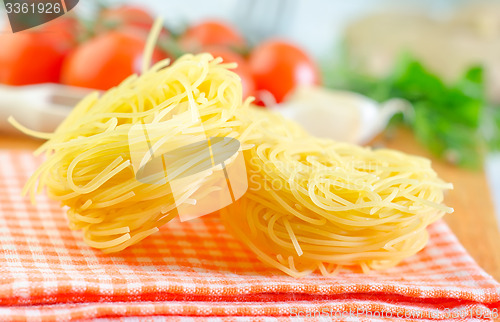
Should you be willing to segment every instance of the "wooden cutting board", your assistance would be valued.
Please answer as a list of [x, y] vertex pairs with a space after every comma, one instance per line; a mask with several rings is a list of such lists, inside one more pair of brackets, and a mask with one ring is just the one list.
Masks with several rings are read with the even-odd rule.
[[[429, 157], [433, 160], [433, 167], [443, 179], [454, 184], [454, 190], [450, 191], [446, 196], [445, 202], [455, 209], [455, 213], [445, 216], [445, 220], [471, 255], [484, 270], [493, 276], [496, 280], [500, 280], [500, 235], [495, 215], [490, 192], [484, 172], [479, 171], [475, 172], [460, 169], [431, 157], [427, 151], [417, 143], [409, 130], [401, 128], [389, 136], [382, 135], [375, 139], [371, 144], [396, 149], [412, 154]], [[10, 137], [0, 135], [0, 148], [17, 149], [36, 149], [42, 142], [24, 137]]]

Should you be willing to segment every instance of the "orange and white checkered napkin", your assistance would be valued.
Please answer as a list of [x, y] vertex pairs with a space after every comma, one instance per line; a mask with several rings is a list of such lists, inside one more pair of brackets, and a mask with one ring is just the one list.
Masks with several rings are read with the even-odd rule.
[[22, 186], [40, 162], [27, 152], [0, 151], [0, 320], [55, 320], [100, 318], [104, 320], [122, 319], [126, 321], [138, 316], [158, 319], [197, 320], [209, 317], [219, 320], [285, 320], [291, 317], [319, 317], [361, 320], [372, 319], [381, 320], [409, 318], [419, 320], [464, 318], [469, 320], [498, 316], [500, 308], [500, 284], [480, 269], [458, 242], [444, 222], [438, 222], [430, 227], [431, 238], [429, 245], [422, 251], [391, 270], [365, 275], [345, 270], [333, 278], [314, 275], [300, 279], [295, 279], [263, 264], [224, 229], [217, 216], [211, 215], [183, 223], [177, 221], [167, 224], [156, 234], [120, 253], [104, 254], [87, 246], [78, 232], [71, 231], [68, 227], [64, 210], [44, 196], [38, 196], [36, 207], [20, 195]]

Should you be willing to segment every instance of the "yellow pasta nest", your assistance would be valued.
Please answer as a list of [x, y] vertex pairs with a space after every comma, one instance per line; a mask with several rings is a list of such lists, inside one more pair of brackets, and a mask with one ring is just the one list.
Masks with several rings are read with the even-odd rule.
[[[231, 128], [241, 125], [234, 118], [237, 109], [241, 108], [241, 83], [237, 75], [228, 70], [228, 66], [206, 54], [197, 56], [186, 55], [167, 68], [168, 61], [161, 62], [140, 76], [131, 76], [117, 87], [110, 90], [101, 97], [96, 93], [90, 95], [80, 102], [53, 134], [48, 135], [48, 141], [35, 152], [46, 153], [46, 160], [27, 183], [25, 190], [34, 194], [37, 180], [39, 191], [46, 186], [49, 198], [61, 201], [62, 205], [70, 207], [67, 212], [71, 229], [83, 229], [85, 242], [91, 246], [109, 252], [119, 251], [156, 232], [160, 226], [177, 216], [176, 207], [180, 202], [173, 197], [171, 187], [167, 184], [148, 184], [137, 180], [132, 165], [129, 136], [132, 126], [143, 123], [147, 133], [155, 134], [149, 137], [150, 143], [155, 144], [161, 141], [163, 148], [173, 149], [195, 143], [210, 137], [234, 137], [238, 135]], [[190, 194], [196, 190], [187, 184], [180, 193]], [[187, 194], [184, 202], [190, 202]]]

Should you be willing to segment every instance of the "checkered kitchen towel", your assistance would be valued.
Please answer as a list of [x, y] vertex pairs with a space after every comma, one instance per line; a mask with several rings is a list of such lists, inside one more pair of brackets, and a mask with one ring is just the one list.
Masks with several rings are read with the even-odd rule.
[[226, 231], [215, 214], [183, 223], [175, 221], [164, 226], [159, 232], [125, 251], [109, 255], [89, 247], [83, 242], [79, 232], [71, 231], [68, 227], [65, 214], [58, 204], [40, 195], [36, 207], [20, 195], [23, 184], [40, 162], [28, 152], [0, 151], [0, 320], [65, 320], [69, 319], [136, 320], [138, 316], [150, 319], [198, 320], [209, 317], [218, 320], [285, 320], [290, 317], [351, 319], [355, 320], [376, 319], [381, 320], [409, 318], [418, 320], [463, 318], [467, 320], [498, 317], [500, 308], [500, 284], [478, 267], [443, 222], [437, 222], [429, 228], [431, 235], [430, 243], [425, 249], [396, 267], [383, 272], [376, 272], [365, 275], [344, 270], [334, 277], [315, 275], [300, 279], [295, 279], [264, 265], [248, 250]]

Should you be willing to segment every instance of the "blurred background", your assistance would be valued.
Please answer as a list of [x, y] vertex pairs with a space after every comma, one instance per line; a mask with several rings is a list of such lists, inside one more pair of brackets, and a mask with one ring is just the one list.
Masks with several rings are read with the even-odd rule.
[[[86, 93], [85, 88], [104, 90], [116, 85], [128, 75], [139, 72], [140, 61], [146, 38], [155, 16], [162, 16], [165, 25], [152, 58], [153, 62], [168, 57], [174, 60], [185, 52], [208, 52], [239, 64], [236, 71], [242, 79], [244, 96], [255, 96], [257, 105], [274, 110], [300, 122], [313, 134], [363, 144], [368, 143], [383, 131], [388, 136], [401, 126], [409, 129], [420, 144], [434, 156], [453, 167], [486, 172], [500, 219], [500, 20], [500, 1], [459, 0], [234, 0], [132, 1], [82, 1], [68, 14], [39, 27], [13, 34], [8, 29], [7, 15], [0, 12], [0, 23], [4, 28], [0, 36], [0, 131], [13, 133], [13, 128], [5, 120], [12, 113], [19, 122], [35, 130], [49, 131], [54, 129], [77, 99]], [[55, 86], [31, 86], [50, 83], [63, 84]]]

